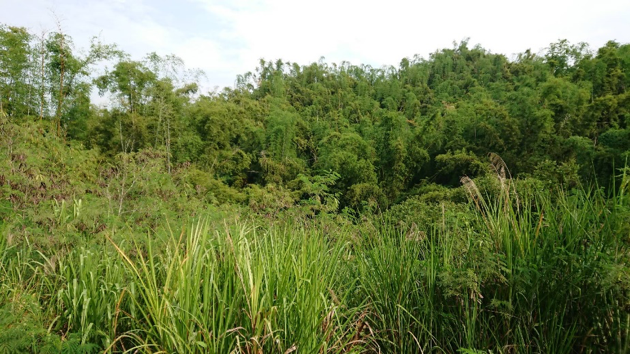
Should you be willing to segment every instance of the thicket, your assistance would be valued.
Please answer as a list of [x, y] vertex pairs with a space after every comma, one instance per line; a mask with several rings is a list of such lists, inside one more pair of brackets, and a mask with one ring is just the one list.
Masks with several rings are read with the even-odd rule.
[[[527, 51], [510, 59], [464, 41], [424, 58], [403, 59], [398, 67], [375, 67], [319, 62], [308, 65], [261, 61], [257, 70], [238, 77], [233, 88], [198, 94], [199, 72], [186, 69], [179, 58], [152, 54], [137, 62], [115, 47], [94, 41], [87, 53], [75, 50], [70, 37], [60, 32], [36, 36], [21, 28], [0, 27], [0, 352], [162, 352], [185, 353], [395, 352], [534, 353], [623, 352], [630, 350], [629, 253], [630, 213], [628, 156], [630, 152], [630, 45], [611, 42], [593, 52], [585, 44], [553, 43], [541, 55]], [[91, 91], [96, 89], [111, 102], [106, 108], [91, 105]]]

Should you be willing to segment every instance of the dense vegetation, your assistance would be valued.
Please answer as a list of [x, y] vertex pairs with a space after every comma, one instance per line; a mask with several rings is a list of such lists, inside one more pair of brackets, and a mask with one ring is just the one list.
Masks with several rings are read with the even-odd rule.
[[[186, 69], [178, 57], [152, 54], [137, 62], [114, 46], [95, 42], [81, 54], [63, 32], [35, 35], [22, 28], [0, 27], [0, 352], [65, 353], [118, 352], [218, 353], [365, 352], [527, 353], [630, 352], [630, 210], [628, 157], [630, 153], [630, 47], [612, 41], [593, 52], [585, 44], [553, 43], [541, 55], [526, 51], [511, 60], [464, 41], [424, 58], [403, 59], [398, 68], [327, 64], [323, 60], [309, 65], [262, 61], [255, 71], [237, 77], [234, 87], [207, 94], [198, 93], [199, 72]], [[111, 101], [106, 108], [90, 104], [94, 90]]]

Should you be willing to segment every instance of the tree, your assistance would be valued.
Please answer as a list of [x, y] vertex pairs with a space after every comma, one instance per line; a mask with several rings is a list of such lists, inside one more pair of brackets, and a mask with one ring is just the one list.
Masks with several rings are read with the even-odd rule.
[[19, 117], [30, 114], [33, 110], [34, 104], [33, 104], [35, 92], [32, 80], [31, 63], [32, 49], [30, 43], [32, 37], [25, 28], [11, 27], [0, 25], [0, 111], [4, 111], [9, 117]]

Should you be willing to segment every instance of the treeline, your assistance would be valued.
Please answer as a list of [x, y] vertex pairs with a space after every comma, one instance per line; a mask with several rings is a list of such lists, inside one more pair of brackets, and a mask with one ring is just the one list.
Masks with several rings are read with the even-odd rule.
[[[52, 124], [50, 130], [69, 144], [80, 144], [99, 153], [101, 161], [112, 161], [118, 154], [150, 150], [162, 159], [168, 173], [183, 166], [196, 172], [196, 185], [206, 193], [208, 200], [223, 203], [247, 201], [253, 190], [284, 194], [292, 202], [315, 202], [320, 208], [361, 210], [367, 207], [384, 209], [422, 192], [434, 184], [457, 187], [461, 176], [480, 177], [488, 173], [488, 153], [495, 153], [502, 157], [514, 176], [533, 177], [551, 184], [562, 184], [570, 188], [581, 183], [611, 185], [617, 168], [624, 166], [630, 149], [630, 94], [630, 45], [611, 41], [594, 52], [585, 44], [572, 44], [564, 40], [552, 44], [540, 55], [528, 50], [511, 59], [463, 41], [425, 57], [404, 58], [398, 67], [375, 68], [364, 65], [314, 63], [307, 65], [278, 61], [261, 60], [258, 68], [238, 77], [234, 87], [207, 94], [198, 92], [199, 71], [187, 70], [179, 58], [152, 53], [141, 60], [133, 60], [114, 45], [105, 45], [95, 40], [87, 52], [81, 54], [73, 47], [71, 38], [64, 33], [33, 34], [22, 28], [2, 26], [0, 30], [0, 110], [13, 124], [38, 119]], [[92, 105], [90, 100], [94, 89], [112, 102], [106, 109]], [[109, 68], [95, 75], [106, 63]]]

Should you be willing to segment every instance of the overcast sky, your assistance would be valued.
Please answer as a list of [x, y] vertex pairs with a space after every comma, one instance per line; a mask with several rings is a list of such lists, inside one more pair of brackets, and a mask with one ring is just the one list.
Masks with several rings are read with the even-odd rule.
[[588, 42], [594, 49], [613, 39], [625, 44], [630, 42], [630, 0], [560, 0], [533, 0], [527, 1], [489, 0], [413, 1], [391, 0], [374, 1], [334, 0], [297, 1], [283, 0], [0, 0], [0, 23], [29, 28], [33, 32], [56, 29], [53, 11], [60, 20], [64, 31], [72, 36], [77, 47], [86, 48], [92, 36], [99, 35], [104, 43], [114, 43], [138, 60], [147, 53], [174, 54], [182, 58], [190, 68], [200, 68], [208, 74], [208, 87], [233, 86], [236, 75], [255, 70], [260, 58], [308, 64], [324, 56], [328, 62], [348, 61], [354, 64], [369, 64], [376, 67], [399, 64], [402, 58], [419, 54], [425, 57], [439, 48], [452, 47], [452, 43], [470, 37], [470, 44], [479, 44], [492, 52], [505, 54], [509, 57], [530, 48], [536, 53], [559, 39], [567, 39], [572, 42]]

